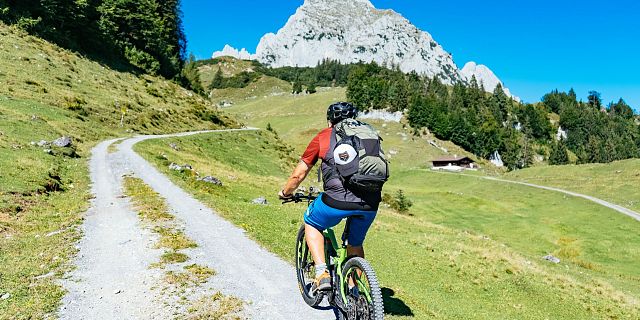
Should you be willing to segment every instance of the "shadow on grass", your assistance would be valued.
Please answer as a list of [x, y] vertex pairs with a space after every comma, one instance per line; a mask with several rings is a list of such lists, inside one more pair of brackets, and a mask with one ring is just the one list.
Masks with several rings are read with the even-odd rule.
[[409, 316], [413, 317], [414, 315], [410, 307], [405, 304], [401, 299], [394, 297], [395, 293], [393, 289], [383, 287], [381, 289], [384, 302], [384, 310], [385, 314], [389, 315], [400, 316]]

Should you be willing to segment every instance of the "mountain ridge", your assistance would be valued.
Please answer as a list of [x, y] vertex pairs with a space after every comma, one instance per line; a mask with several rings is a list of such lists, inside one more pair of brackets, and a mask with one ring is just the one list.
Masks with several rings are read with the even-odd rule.
[[[367, 0], [351, 0], [343, 2], [327, 0], [306, 0], [288, 20], [284, 26], [275, 33], [267, 33], [261, 39], [254, 54], [227, 46], [221, 51], [214, 52], [213, 58], [228, 55], [241, 59], [255, 60], [272, 67], [298, 66], [303, 67], [312, 67], [324, 59], [338, 60], [342, 63], [375, 62], [381, 65], [396, 66], [406, 73], [414, 72], [438, 79], [445, 84], [452, 85], [459, 82], [468, 83], [474, 74], [479, 83], [483, 83], [486, 90], [491, 93], [498, 84], [504, 85], [488, 67], [471, 61], [473, 68], [459, 69], [452, 57], [428, 32], [421, 30], [400, 14], [390, 9], [377, 9]], [[505, 93], [511, 96], [509, 90], [505, 88]]]

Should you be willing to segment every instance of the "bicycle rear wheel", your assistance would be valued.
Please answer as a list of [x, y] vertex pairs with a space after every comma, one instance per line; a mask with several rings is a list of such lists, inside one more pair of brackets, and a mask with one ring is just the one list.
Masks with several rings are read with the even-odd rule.
[[356, 257], [348, 260], [343, 268], [343, 281], [345, 281], [347, 303], [346, 310], [347, 313], [346, 318], [350, 320], [384, 320], [384, 309], [382, 295], [379, 283], [373, 269], [369, 263], [363, 258]]
[[296, 269], [298, 284], [303, 299], [310, 307], [317, 307], [322, 301], [324, 295], [314, 295], [312, 292], [312, 286], [315, 279], [315, 265], [308, 248], [305, 237], [305, 227], [303, 224], [298, 232], [296, 244], [296, 253], [295, 257], [296, 261]]

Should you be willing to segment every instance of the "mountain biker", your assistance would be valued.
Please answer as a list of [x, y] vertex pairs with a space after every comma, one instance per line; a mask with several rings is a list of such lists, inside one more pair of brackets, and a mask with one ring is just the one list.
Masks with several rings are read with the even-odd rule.
[[323, 231], [336, 225], [343, 219], [348, 217], [351, 221], [347, 242], [347, 251], [349, 256], [358, 256], [364, 258], [363, 243], [368, 230], [376, 216], [381, 198], [381, 192], [359, 192], [347, 189], [339, 178], [331, 174], [331, 160], [334, 156], [331, 149], [336, 143], [336, 136], [332, 134], [332, 128], [345, 119], [355, 119], [358, 111], [351, 103], [340, 102], [330, 105], [327, 111], [328, 128], [324, 129], [312, 139], [302, 156], [301, 160], [289, 178], [285, 186], [279, 193], [280, 200], [290, 199], [316, 163], [318, 159], [322, 160], [321, 166], [324, 192], [318, 198], [307, 210], [304, 217], [305, 227], [305, 238], [315, 264], [316, 276], [311, 292], [331, 290], [331, 281], [324, 255], [324, 242]]

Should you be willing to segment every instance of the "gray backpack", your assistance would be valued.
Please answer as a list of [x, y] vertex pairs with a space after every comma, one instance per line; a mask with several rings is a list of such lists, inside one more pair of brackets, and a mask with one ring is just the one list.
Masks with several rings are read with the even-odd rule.
[[345, 188], [358, 192], [380, 192], [384, 184], [389, 179], [389, 166], [381, 147], [382, 138], [378, 134], [375, 129], [368, 124], [354, 119], [346, 119], [335, 125], [332, 131], [332, 139], [337, 142], [332, 152], [334, 158], [330, 162], [333, 166], [334, 174], [337, 174], [343, 182]]

